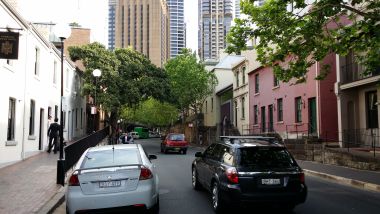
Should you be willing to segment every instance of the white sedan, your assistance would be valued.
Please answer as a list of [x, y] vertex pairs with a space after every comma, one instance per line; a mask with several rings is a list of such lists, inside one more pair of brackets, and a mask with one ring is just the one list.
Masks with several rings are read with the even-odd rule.
[[66, 200], [66, 209], [67, 213], [84, 213], [117, 211], [142, 210], [148, 210], [154, 213], [158, 213], [159, 207], [158, 177], [155, 166], [150, 160], [158, 158], [154, 155], [147, 156], [143, 148], [140, 144], [119, 144], [117, 145], [111, 145], [95, 147], [90, 148], [85, 151], [77, 163], [69, 180], [68, 187], [65, 194]]

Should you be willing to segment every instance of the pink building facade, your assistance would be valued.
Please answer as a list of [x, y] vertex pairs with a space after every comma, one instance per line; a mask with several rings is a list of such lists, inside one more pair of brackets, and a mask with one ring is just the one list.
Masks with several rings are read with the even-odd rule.
[[249, 125], [244, 128], [243, 134], [255, 134], [275, 132], [281, 135], [283, 139], [300, 138], [304, 136], [315, 136], [327, 141], [336, 141], [338, 138], [338, 127], [337, 98], [334, 92], [334, 84], [336, 81], [336, 59], [335, 54], [330, 54], [324, 59], [323, 64], [330, 64], [330, 72], [325, 79], [321, 81], [315, 80], [315, 77], [319, 75], [322, 63], [319, 62], [312, 66], [307, 74], [307, 82], [296, 84], [294, 80], [284, 83], [276, 79], [271, 67], [260, 67], [254, 70], [249, 73]]

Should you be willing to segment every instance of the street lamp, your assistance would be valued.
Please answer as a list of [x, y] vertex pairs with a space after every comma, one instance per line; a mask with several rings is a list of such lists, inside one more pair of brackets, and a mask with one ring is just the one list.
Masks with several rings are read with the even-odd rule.
[[101, 70], [97, 69], [95, 69], [92, 73], [95, 78], [95, 89], [94, 104], [95, 108], [94, 106], [93, 116], [94, 114], [93, 125], [93, 129], [94, 133], [96, 131], [96, 127], [95, 122], [97, 112], [96, 105], [96, 99], [97, 83], [98, 76], [99, 78], [101, 75]]
[[63, 80], [64, 50], [64, 40], [70, 36], [71, 32], [71, 28], [67, 25], [56, 25], [54, 31], [56, 36], [59, 37], [61, 45], [61, 90], [60, 111], [61, 109], [60, 118], [60, 129], [59, 133], [60, 137], [59, 152], [59, 158], [57, 162], [57, 184], [62, 184], [60, 185], [64, 186], [65, 170], [65, 160], [63, 156], [63, 127], [64, 123], [63, 112], [63, 104], [62, 106], [63, 98]]

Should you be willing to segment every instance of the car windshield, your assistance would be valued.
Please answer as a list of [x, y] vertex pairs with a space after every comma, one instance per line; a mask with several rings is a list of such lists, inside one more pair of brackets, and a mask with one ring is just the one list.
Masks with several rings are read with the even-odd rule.
[[296, 166], [296, 164], [289, 154], [285, 148], [273, 147], [251, 147], [247, 148], [240, 148], [240, 166], [245, 167], [249, 167], [257, 169], [268, 168], [287, 168]]
[[176, 141], [183, 141], [184, 139], [184, 135], [182, 134], [174, 134], [176, 135], [171, 135], [169, 136], [169, 140]]
[[111, 150], [92, 151], [88, 152], [82, 164], [81, 168], [103, 167], [119, 165], [135, 164], [139, 164], [140, 162], [137, 149], [109, 149]]

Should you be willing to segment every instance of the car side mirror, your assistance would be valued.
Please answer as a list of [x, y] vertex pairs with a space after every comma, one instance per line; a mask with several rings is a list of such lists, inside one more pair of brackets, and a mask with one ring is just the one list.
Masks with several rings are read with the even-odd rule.
[[157, 159], [157, 156], [155, 155], [148, 155], [148, 159], [151, 160]]
[[196, 152], [195, 155], [195, 157], [203, 157], [203, 153], [201, 152]]

